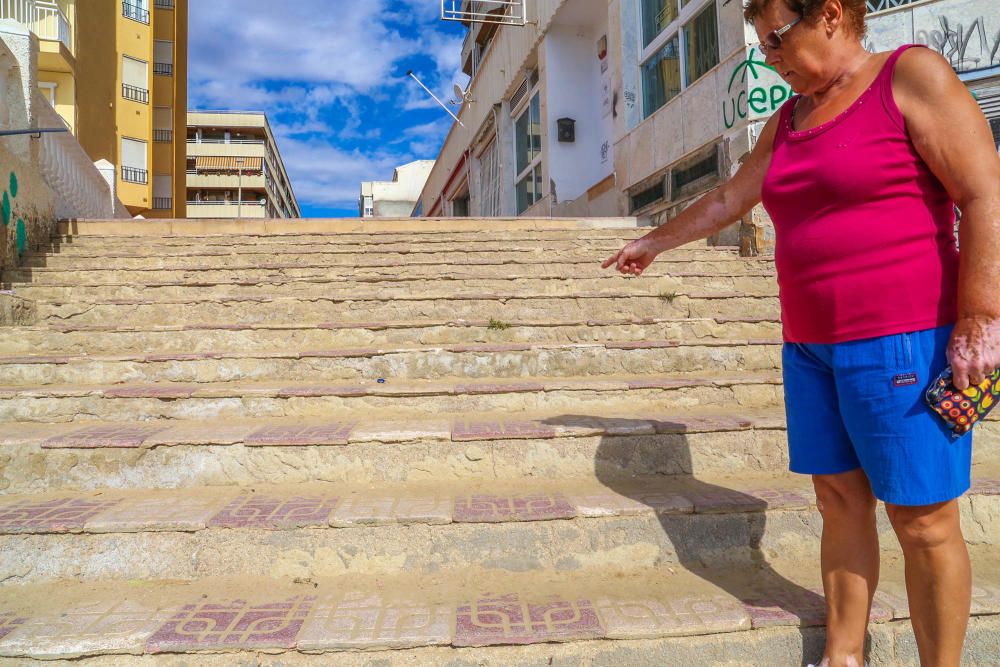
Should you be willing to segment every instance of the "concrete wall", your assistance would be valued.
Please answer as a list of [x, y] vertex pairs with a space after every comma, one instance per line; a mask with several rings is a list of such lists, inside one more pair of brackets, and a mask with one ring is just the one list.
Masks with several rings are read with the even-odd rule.
[[17, 266], [22, 255], [31, 245], [47, 241], [56, 230], [55, 194], [45, 181], [39, 168], [29, 158], [36, 152], [33, 148], [27, 156], [11, 149], [8, 140], [0, 137], [0, 224], [0, 271]]

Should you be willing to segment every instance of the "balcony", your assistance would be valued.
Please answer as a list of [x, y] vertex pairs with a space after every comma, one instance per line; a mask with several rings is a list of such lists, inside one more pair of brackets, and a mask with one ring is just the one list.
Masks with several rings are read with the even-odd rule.
[[153, 204], [152, 208], [155, 210], [172, 210], [172, 197], [153, 197]]
[[265, 190], [267, 184], [265, 178], [260, 172], [248, 174], [238, 174], [196, 172], [187, 174], [187, 187], [192, 188], [227, 188], [235, 191], [237, 188]]
[[218, 201], [187, 201], [186, 206], [187, 218], [268, 218], [267, 206], [258, 202], [244, 202], [241, 206], [234, 202]]
[[173, 140], [173, 129], [153, 129], [153, 140], [157, 143], [171, 143]]
[[174, 0], [154, 0], [154, 7], [164, 9], [174, 9], [175, 4]]
[[173, 75], [173, 63], [154, 63], [153, 71], [154, 75], [169, 76]]
[[128, 84], [122, 83], [122, 96], [126, 99], [138, 102], [144, 104], [148, 104], [149, 100], [149, 90], [141, 88]]
[[122, 13], [124, 17], [143, 24], [148, 25], [149, 23], [149, 11], [143, 7], [132, 3], [127, 0], [123, 0], [122, 9]]
[[73, 37], [73, 26], [54, 0], [0, 0], [0, 19], [10, 19], [23, 25], [36, 34], [40, 40], [58, 43], [72, 56], [74, 52]]
[[122, 166], [122, 179], [124, 182], [140, 184], [144, 185], [148, 184], [148, 170], [144, 169], [126, 166]]

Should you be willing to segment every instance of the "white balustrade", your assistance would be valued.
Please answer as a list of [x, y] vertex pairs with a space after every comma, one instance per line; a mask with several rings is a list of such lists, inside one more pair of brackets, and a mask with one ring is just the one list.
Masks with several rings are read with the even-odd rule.
[[28, 27], [33, 27], [35, 21], [36, 11], [36, 4], [35, 0], [0, 0], [0, 19], [10, 19], [20, 23]]
[[35, 0], [35, 32], [41, 39], [52, 40], [57, 40], [63, 43], [69, 51], [73, 53], [72, 32], [69, 21], [56, 2], [52, 0]]

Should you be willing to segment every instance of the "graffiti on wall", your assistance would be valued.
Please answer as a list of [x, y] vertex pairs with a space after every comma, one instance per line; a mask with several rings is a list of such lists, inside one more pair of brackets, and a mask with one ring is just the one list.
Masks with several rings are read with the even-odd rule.
[[7, 228], [13, 223], [15, 227], [15, 235], [17, 251], [18, 256], [22, 255], [26, 246], [27, 240], [27, 232], [24, 220], [20, 218], [14, 219], [14, 214], [13, 205], [18, 193], [19, 186], [16, 173], [12, 171], [9, 177], [9, 188], [3, 192], [2, 199], [0, 199], [0, 221], [2, 221], [4, 233], [7, 233]]
[[746, 59], [736, 64], [729, 78], [726, 93], [722, 98], [724, 128], [729, 130], [742, 120], [753, 120], [770, 117], [792, 94], [790, 86], [781, 79], [776, 70], [765, 63], [761, 51], [755, 46], [748, 46]]
[[1000, 65], [1000, 26], [988, 27], [986, 18], [982, 16], [961, 20], [946, 16], [938, 16], [940, 29], [918, 30], [915, 35], [915, 41], [935, 50], [947, 59], [955, 70], [960, 72], [969, 71]]

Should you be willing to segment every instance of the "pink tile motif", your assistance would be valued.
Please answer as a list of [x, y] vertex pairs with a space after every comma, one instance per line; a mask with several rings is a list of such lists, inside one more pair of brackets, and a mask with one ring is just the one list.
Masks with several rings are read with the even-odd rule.
[[532, 521], [575, 518], [578, 512], [561, 493], [549, 494], [533, 494], [506, 496], [483, 494], [462, 495], [455, 498], [454, 515], [454, 522], [472, 522], [481, 523], [519, 521]]
[[98, 600], [86, 602], [68, 609], [57, 609], [51, 613], [31, 618], [0, 642], [0, 655], [26, 655], [42, 659], [68, 658], [96, 653], [141, 653], [148, 638], [177, 611], [177, 607], [159, 608], [128, 599]]
[[283, 498], [261, 494], [244, 494], [230, 502], [224, 509], [209, 520], [207, 525], [211, 528], [270, 528], [275, 529], [308, 526], [327, 526], [330, 515], [337, 504], [337, 497], [315, 496]]
[[146, 652], [153, 653], [230, 648], [294, 648], [299, 633], [316, 600], [316, 596], [295, 596], [283, 601], [252, 605], [243, 599], [229, 602], [202, 602], [186, 605], [150, 637], [146, 644]]
[[969, 494], [976, 495], [1000, 495], [1000, 480], [984, 478], [978, 478], [973, 480], [970, 489]]
[[685, 596], [664, 600], [623, 600], [601, 599], [595, 604], [609, 638], [634, 639], [730, 632], [751, 629], [750, 616], [737, 600], [723, 596], [709, 596], [703, 597]]
[[538, 421], [487, 421], [459, 420], [454, 423], [451, 436], [453, 441], [471, 441], [501, 439], [512, 439], [553, 438], [557, 434], [554, 427]]
[[654, 512], [660, 514], [692, 513], [693, 509], [692, 501], [680, 494], [668, 492], [623, 491], [619, 493], [611, 491], [603, 491], [591, 493], [577, 494], [570, 497], [580, 516], [592, 517], [630, 515]]
[[541, 383], [533, 382], [519, 382], [497, 383], [481, 382], [483, 383], [476, 383], [460, 384], [455, 387], [455, 392], [459, 394], [487, 394], [541, 392], [545, 390], [545, 386]]
[[587, 600], [563, 600], [556, 598], [536, 603], [520, 600], [517, 594], [494, 596], [487, 595], [483, 598], [457, 607], [456, 630], [452, 644], [457, 647], [476, 647], [509, 644], [527, 644], [597, 638], [605, 634], [599, 618], [591, 602]]
[[47, 439], [41, 444], [41, 448], [128, 448], [139, 447], [150, 437], [165, 430], [167, 427], [149, 425], [129, 424], [123, 425], [107, 424], [87, 427], [67, 434]]
[[9, 634], [23, 625], [28, 619], [17, 615], [11, 612], [0, 612], [0, 641]]
[[269, 446], [342, 445], [348, 444], [351, 433], [357, 422], [332, 421], [324, 423], [302, 425], [280, 426], [270, 426], [262, 428], [247, 436], [245, 444], [249, 446]]
[[19, 533], [66, 532], [83, 529], [86, 522], [98, 514], [117, 505], [120, 500], [97, 500], [77, 498], [61, 498], [61, 499], [39, 502], [23, 501], [0, 508], [0, 533]]
[[349, 592], [339, 599], [321, 600], [298, 636], [297, 648], [301, 650], [342, 649], [408, 648], [435, 645], [447, 645], [451, 643], [451, 624], [454, 613], [452, 607], [443, 604], [429, 605], [414, 600], [400, 601], [389, 601], [376, 594]]
[[693, 500], [695, 513], [742, 512], [764, 511], [769, 508], [776, 509], [809, 508], [812, 502], [805, 493], [778, 489], [753, 489], [739, 490], [717, 487], [709, 488], [696, 488], [686, 495]]
[[793, 590], [774, 587], [758, 591], [743, 602], [751, 618], [753, 628], [780, 626], [813, 626], [824, 625], [826, 621], [825, 599], [822, 590], [797, 588]]
[[369, 392], [365, 387], [354, 385], [307, 385], [279, 389], [277, 395], [280, 398], [337, 396], [344, 397], [366, 396]]
[[415, 497], [372, 496], [358, 496], [344, 499], [336, 509], [331, 520], [332, 525], [342, 527], [358, 525], [381, 525], [393, 523], [415, 523], [446, 524], [452, 521], [453, 499], [437, 496]]

